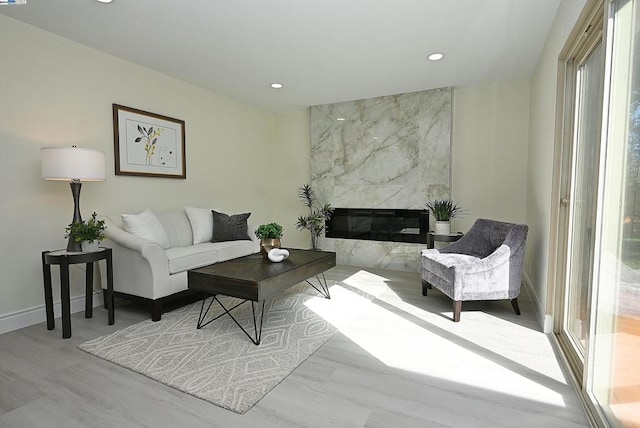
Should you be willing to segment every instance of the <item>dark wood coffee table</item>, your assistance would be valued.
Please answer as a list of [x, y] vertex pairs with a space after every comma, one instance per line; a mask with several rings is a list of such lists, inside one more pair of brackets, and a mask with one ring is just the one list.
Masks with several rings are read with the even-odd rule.
[[[242, 257], [188, 271], [188, 289], [205, 293], [197, 326], [198, 330], [226, 314], [227, 314], [256, 345], [260, 345], [265, 300], [278, 294], [297, 283], [306, 282], [329, 300], [330, 295], [324, 272], [336, 265], [336, 253], [312, 250], [288, 249], [290, 255], [284, 262], [274, 263], [264, 259], [260, 253]], [[247, 302], [251, 302], [255, 337], [248, 333], [231, 314], [232, 310]], [[216, 296], [223, 295], [244, 299], [231, 308], [226, 308]], [[215, 300], [223, 308], [223, 313], [209, 320], [205, 321], [208, 312]], [[314, 276], [319, 284], [314, 284], [308, 280]], [[205, 303], [210, 296], [211, 300], [205, 311]], [[260, 311], [259, 318], [256, 312], [256, 306]], [[262, 306], [256, 303], [262, 301]]]

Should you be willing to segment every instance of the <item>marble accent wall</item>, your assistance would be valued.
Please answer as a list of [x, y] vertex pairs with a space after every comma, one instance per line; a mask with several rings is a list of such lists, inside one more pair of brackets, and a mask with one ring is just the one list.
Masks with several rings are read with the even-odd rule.
[[[452, 113], [452, 88], [442, 88], [431, 90], [311, 107], [311, 184], [319, 200], [340, 208], [384, 208], [423, 209], [428, 199], [449, 197]], [[372, 267], [380, 267], [408, 270], [417, 270], [419, 248], [424, 248], [424, 244], [408, 244], [323, 238], [320, 243], [323, 249], [337, 251], [338, 263]]]

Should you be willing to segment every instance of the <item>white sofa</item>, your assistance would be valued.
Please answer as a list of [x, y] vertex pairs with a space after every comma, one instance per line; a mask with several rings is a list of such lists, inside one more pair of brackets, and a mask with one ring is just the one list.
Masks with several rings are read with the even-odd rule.
[[[151, 305], [151, 316], [154, 321], [160, 320], [164, 305], [171, 301], [195, 296], [187, 289], [187, 270], [259, 252], [259, 243], [255, 236], [253, 227], [247, 224], [247, 234], [249, 239], [220, 242], [210, 242], [213, 225], [213, 218], [210, 209], [187, 207], [181, 209], [153, 212], [148, 210], [138, 215], [111, 215], [103, 217], [107, 226], [105, 232], [107, 239], [104, 245], [112, 248], [113, 254], [114, 296], [148, 301]], [[133, 230], [134, 234], [126, 230], [132, 230], [129, 216], [140, 216], [144, 214], [150, 217], [136, 219], [145, 230]], [[106, 285], [106, 278], [102, 277], [102, 284]]]

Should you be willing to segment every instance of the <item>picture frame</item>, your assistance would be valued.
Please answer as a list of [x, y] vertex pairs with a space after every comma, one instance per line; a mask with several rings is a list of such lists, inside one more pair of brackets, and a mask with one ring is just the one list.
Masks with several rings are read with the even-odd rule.
[[117, 104], [112, 104], [113, 118], [115, 166], [115, 175], [141, 176], [186, 179], [185, 124], [183, 120], [173, 118]]

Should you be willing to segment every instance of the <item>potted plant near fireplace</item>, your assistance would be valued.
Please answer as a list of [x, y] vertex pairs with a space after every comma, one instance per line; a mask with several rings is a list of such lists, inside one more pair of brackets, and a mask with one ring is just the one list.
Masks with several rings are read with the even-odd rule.
[[96, 212], [94, 212], [88, 221], [75, 222], [68, 225], [65, 230], [66, 232], [65, 239], [72, 235], [75, 241], [81, 243], [82, 252], [93, 252], [98, 251], [100, 242], [106, 238], [104, 231], [106, 229], [105, 220], [98, 220]]
[[264, 258], [267, 259], [269, 250], [273, 248], [281, 248], [281, 240], [283, 233], [283, 227], [275, 222], [258, 226], [255, 231], [256, 237], [260, 239], [260, 251]]
[[322, 234], [325, 228], [326, 219], [328, 220], [334, 210], [328, 203], [322, 206], [318, 206], [314, 192], [309, 184], [306, 184], [298, 189], [298, 195], [305, 205], [309, 210], [308, 214], [299, 216], [295, 227], [299, 230], [308, 229], [311, 233], [311, 243], [314, 250], [318, 249], [318, 239]]
[[459, 207], [452, 199], [435, 199], [427, 202], [426, 207], [436, 220], [434, 233], [440, 235], [450, 234], [450, 220], [453, 218], [462, 217], [467, 211]]

